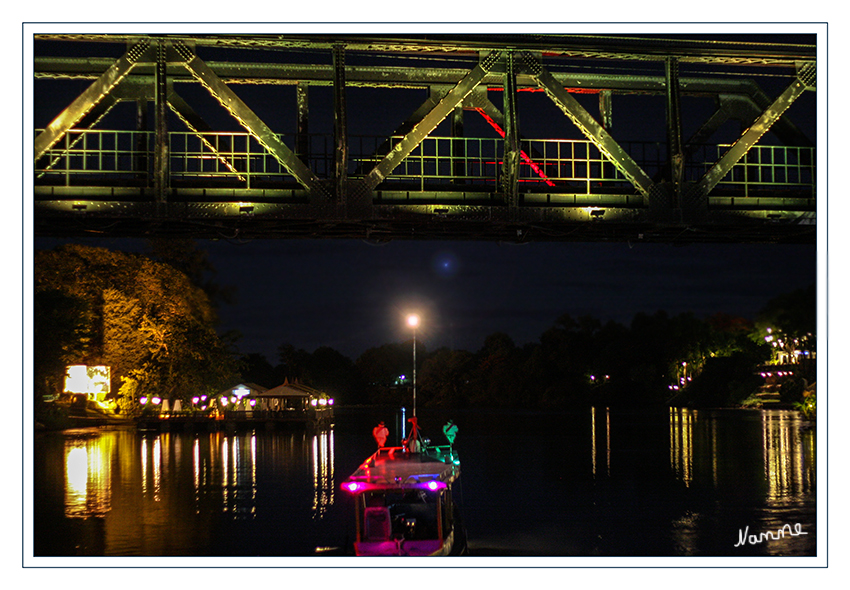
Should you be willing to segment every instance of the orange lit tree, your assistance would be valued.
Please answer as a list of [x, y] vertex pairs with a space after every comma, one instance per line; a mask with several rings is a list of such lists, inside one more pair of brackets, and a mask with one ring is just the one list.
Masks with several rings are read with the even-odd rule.
[[[138, 255], [79, 245], [64, 245], [55, 250], [36, 252], [34, 270], [35, 298], [47, 302], [51, 297], [60, 304], [49, 309], [45, 304], [35, 309], [36, 363], [37, 381], [55, 389], [57, 369], [67, 364], [100, 364], [110, 366], [113, 382], [112, 393], [123, 412], [132, 411], [139, 396], [148, 395], [187, 400], [201, 392], [214, 392], [234, 377], [235, 360], [228, 344], [215, 331], [216, 314], [207, 294], [173, 266]], [[51, 346], [37, 344], [50, 338], [50, 325], [64, 326], [58, 340]]]

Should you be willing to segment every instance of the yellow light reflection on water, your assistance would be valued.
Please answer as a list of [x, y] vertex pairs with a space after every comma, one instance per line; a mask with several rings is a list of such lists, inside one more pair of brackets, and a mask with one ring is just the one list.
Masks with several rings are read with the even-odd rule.
[[[596, 418], [596, 408], [591, 406], [591, 447], [592, 473], [594, 477], [597, 475], [597, 459], [599, 452], [597, 447]], [[605, 436], [606, 464], [607, 474], [610, 478], [611, 472], [611, 435], [610, 412], [610, 408], [605, 408]]]
[[72, 518], [85, 518], [93, 516], [104, 516], [111, 508], [111, 460], [113, 447], [111, 438], [97, 437], [85, 440], [68, 439], [65, 444], [65, 515]]
[[596, 448], [596, 425], [595, 414], [596, 410], [595, 407], [591, 407], [591, 447], [592, 469], [592, 473], [595, 478], [596, 474], [596, 457], [597, 453]]
[[85, 507], [88, 477], [88, 455], [85, 447], [74, 447], [66, 452], [66, 514], [72, 515], [79, 510], [79, 507]]
[[202, 494], [200, 488], [206, 483], [206, 474], [209, 469], [214, 477], [217, 465], [221, 465], [221, 471], [218, 479], [221, 492], [221, 511], [232, 514], [233, 518], [256, 518], [257, 478], [257, 464], [258, 460], [256, 435], [252, 431], [245, 442], [246, 435], [240, 434], [222, 435], [218, 433], [210, 435], [209, 457], [204, 457], [201, 452], [200, 444], [196, 442], [193, 462], [194, 462], [196, 506], [200, 503]]
[[[746, 422], [742, 420], [739, 427], [737, 422], [725, 421], [713, 413], [701, 413], [696, 410], [670, 408], [670, 466], [677, 479], [689, 486], [698, 478], [712, 483], [715, 488], [734, 484], [729, 477], [738, 477], [740, 473], [755, 474], [763, 473], [766, 499], [778, 499], [805, 495], [812, 491], [815, 484], [814, 449], [807, 441], [814, 441], [814, 432], [807, 429], [798, 413], [790, 410], [761, 410], [759, 414], [761, 431], [760, 439], [754, 439], [743, 426]], [[753, 465], [751, 454], [739, 445], [747, 443], [752, 450], [761, 455], [761, 460]], [[728, 430], [735, 424], [735, 430]]]
[[764, 410], [762, 414], [762, 428], [764, 471], [768, 488], [767, 495], [771, 499], [799, 496], [809, 491], [814, 482], [814, 472], [813, 461], [807, 455], [804, 441], [807, 431], [801, 429], [803, 422], [796, 412], [777, 410]]
[[671, 468], [678, 478], [689, 487], [693, 479], [694, 443], [693, 432], [694, 424], [698, 415], [696, 410], [691, 410], [675, 408], [670, 408], [670, 458]]

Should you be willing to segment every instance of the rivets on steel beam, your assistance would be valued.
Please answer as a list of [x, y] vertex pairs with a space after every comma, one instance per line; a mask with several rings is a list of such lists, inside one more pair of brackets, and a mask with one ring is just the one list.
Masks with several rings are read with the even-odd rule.
[[806, 87], [814, 89], [816, 86], [816, 65], [811, 62], [803, 62], [797, 64], [797, 77]]
[[521, 69], [522, 71], [531, 75], [536, 76], [540, 74], [542, 70], [542, 66], [539, 59], [534, 55], [527, 51], [522, 51], [516, 55], [520, 58], [522, 64]]
[[194, 53], [186, 44], [181, 41], [179, 41], [175, 43], [174, 42], [173, 46], [175, 50], [182, 59], [187, 62], [191, 61], [195, 57]]
[[134, 63], [138, 61], [144, 54], [150, 46], [150, 41], [146, 39], [143, 39], [130, 48], [129, 49], [126, 54], [127, 59], [130, 63]]
[[492, 51], [483, 57], [480, 62], [480, 67], [484, 70], [489, 72], [494, 66], [502, 57], [502, 51]]

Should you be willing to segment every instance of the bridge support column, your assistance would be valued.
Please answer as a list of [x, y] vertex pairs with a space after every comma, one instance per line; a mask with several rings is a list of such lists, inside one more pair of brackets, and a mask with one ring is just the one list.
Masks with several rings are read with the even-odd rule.
[[333, 50], [333, 61], [334, 79], [333, 83], [334, 99], [334, 129], [335, 163], [334, 175], [335, 187], [334, 194], [338, 210], [345, 207], [345, 188], [347, 175], [346, 171], [348, 155], [345, 90], [345, 48], [341, 45], [334, 45]]
[[466, 144], [463, 138], [464, 134], [463, 106], [457, 106], [454, 110], [451, 121], [451, 134], [454, 139], [452, 142], [452, 153], [453, 163], [452, 168], [455, 184], [464, 184], [467, 173], [466, 160]]
[[669, 180], [671, 184], [673, 200], [671, 206], [680, 207], [680, 199], [684, 170], [684, 157], [681, 134], [681, 115], [678, 64], [677, 58], [669, 57], [665, 62], [667, 108], [667, 135]]
[[139, 133], [136, 138], [134, 168], [137, 174], [137, 178], [142, 179], [146, 178], [148, 173], [148, 161], [147, 157], [148, 151], [147, 137], [145, 132], [148, 132], [148, 100], [139, 98], [136, 102], [136, 129]]
[[518, 182], [520, 162], [520, 154], [516, 95], [517, 91], [513, 52], [506, 52], [506, 66], [503, 98], [504, 102], [503, 108], [505, 117], [505, 136], [502, 175], [501, 181], [506, 202], [510, 215], [514, 214], [518, 205]]
[[611, 132], [613, 125], [613, 104], [612, 91], [608, 90], [603, 90], [599, 92], [599, 105], [600, 117], [603, 127], [606, 131]]
[[164, 42], [160, 41], [156, 47], [156, 61], [154, 81], [155, 87], [155, 135], [153, 180], [155, 201], [159, 204], [165, 203], [169, 177], [168, 162], [168, 131], [167, 124], [168, 102], [166, 47]]
[[296, 108], [297, 112], [296, 131], [296, 137], [295, 156], [307, 165], [309, 165], [309, 115], [308, 92], [309, 86], [303, 82], [298, 82], [296, 86]]

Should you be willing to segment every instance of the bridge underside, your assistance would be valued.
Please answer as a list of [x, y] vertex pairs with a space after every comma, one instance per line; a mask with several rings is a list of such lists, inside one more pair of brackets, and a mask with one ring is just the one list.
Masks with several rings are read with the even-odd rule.
[[674, 219], [660, 220], [647, 210], [610, 207], [532, 207], [509, 210], [503, 206], [426, 204], [396, 205], [372, 205], [370, 217], [348, 218], [327, 214], [307, 204], [282, 205], [278, 203], [190, 201], [160, 205], [135, 201], [91, 199], [87, 200], [52, 200], [39, 202], [35, 225], [36, 235], [63, 237], [73, 236], [186, 237], [202, 239], [343, 238], [382, 241], [402, 239], [487, 240], [518, 242], [545, 241], [741, 242], [813, 243], [815, 238], [814, 216], [801, 215], [790, 223], [778, 214], [773, 220], [767, 217], [773, 209], [752, 211], [752, 216], [723, 206], [707, 214], [703, 222], [686, 222]]
[[805, 43], [740, 43], [729, 40], [643, 40], [557, 36], [420, 38], [265, 36], [162, 37], [93, 35], [42, 35], [35, 38], [34, 232], [41, 236], [171, 236], [205, 238], [353, 238], [378, 241], [397, 239], [701, 242], [814, 242], [816, 225], [816, 156], [806, 123], [814, 121], [815, 47]]

